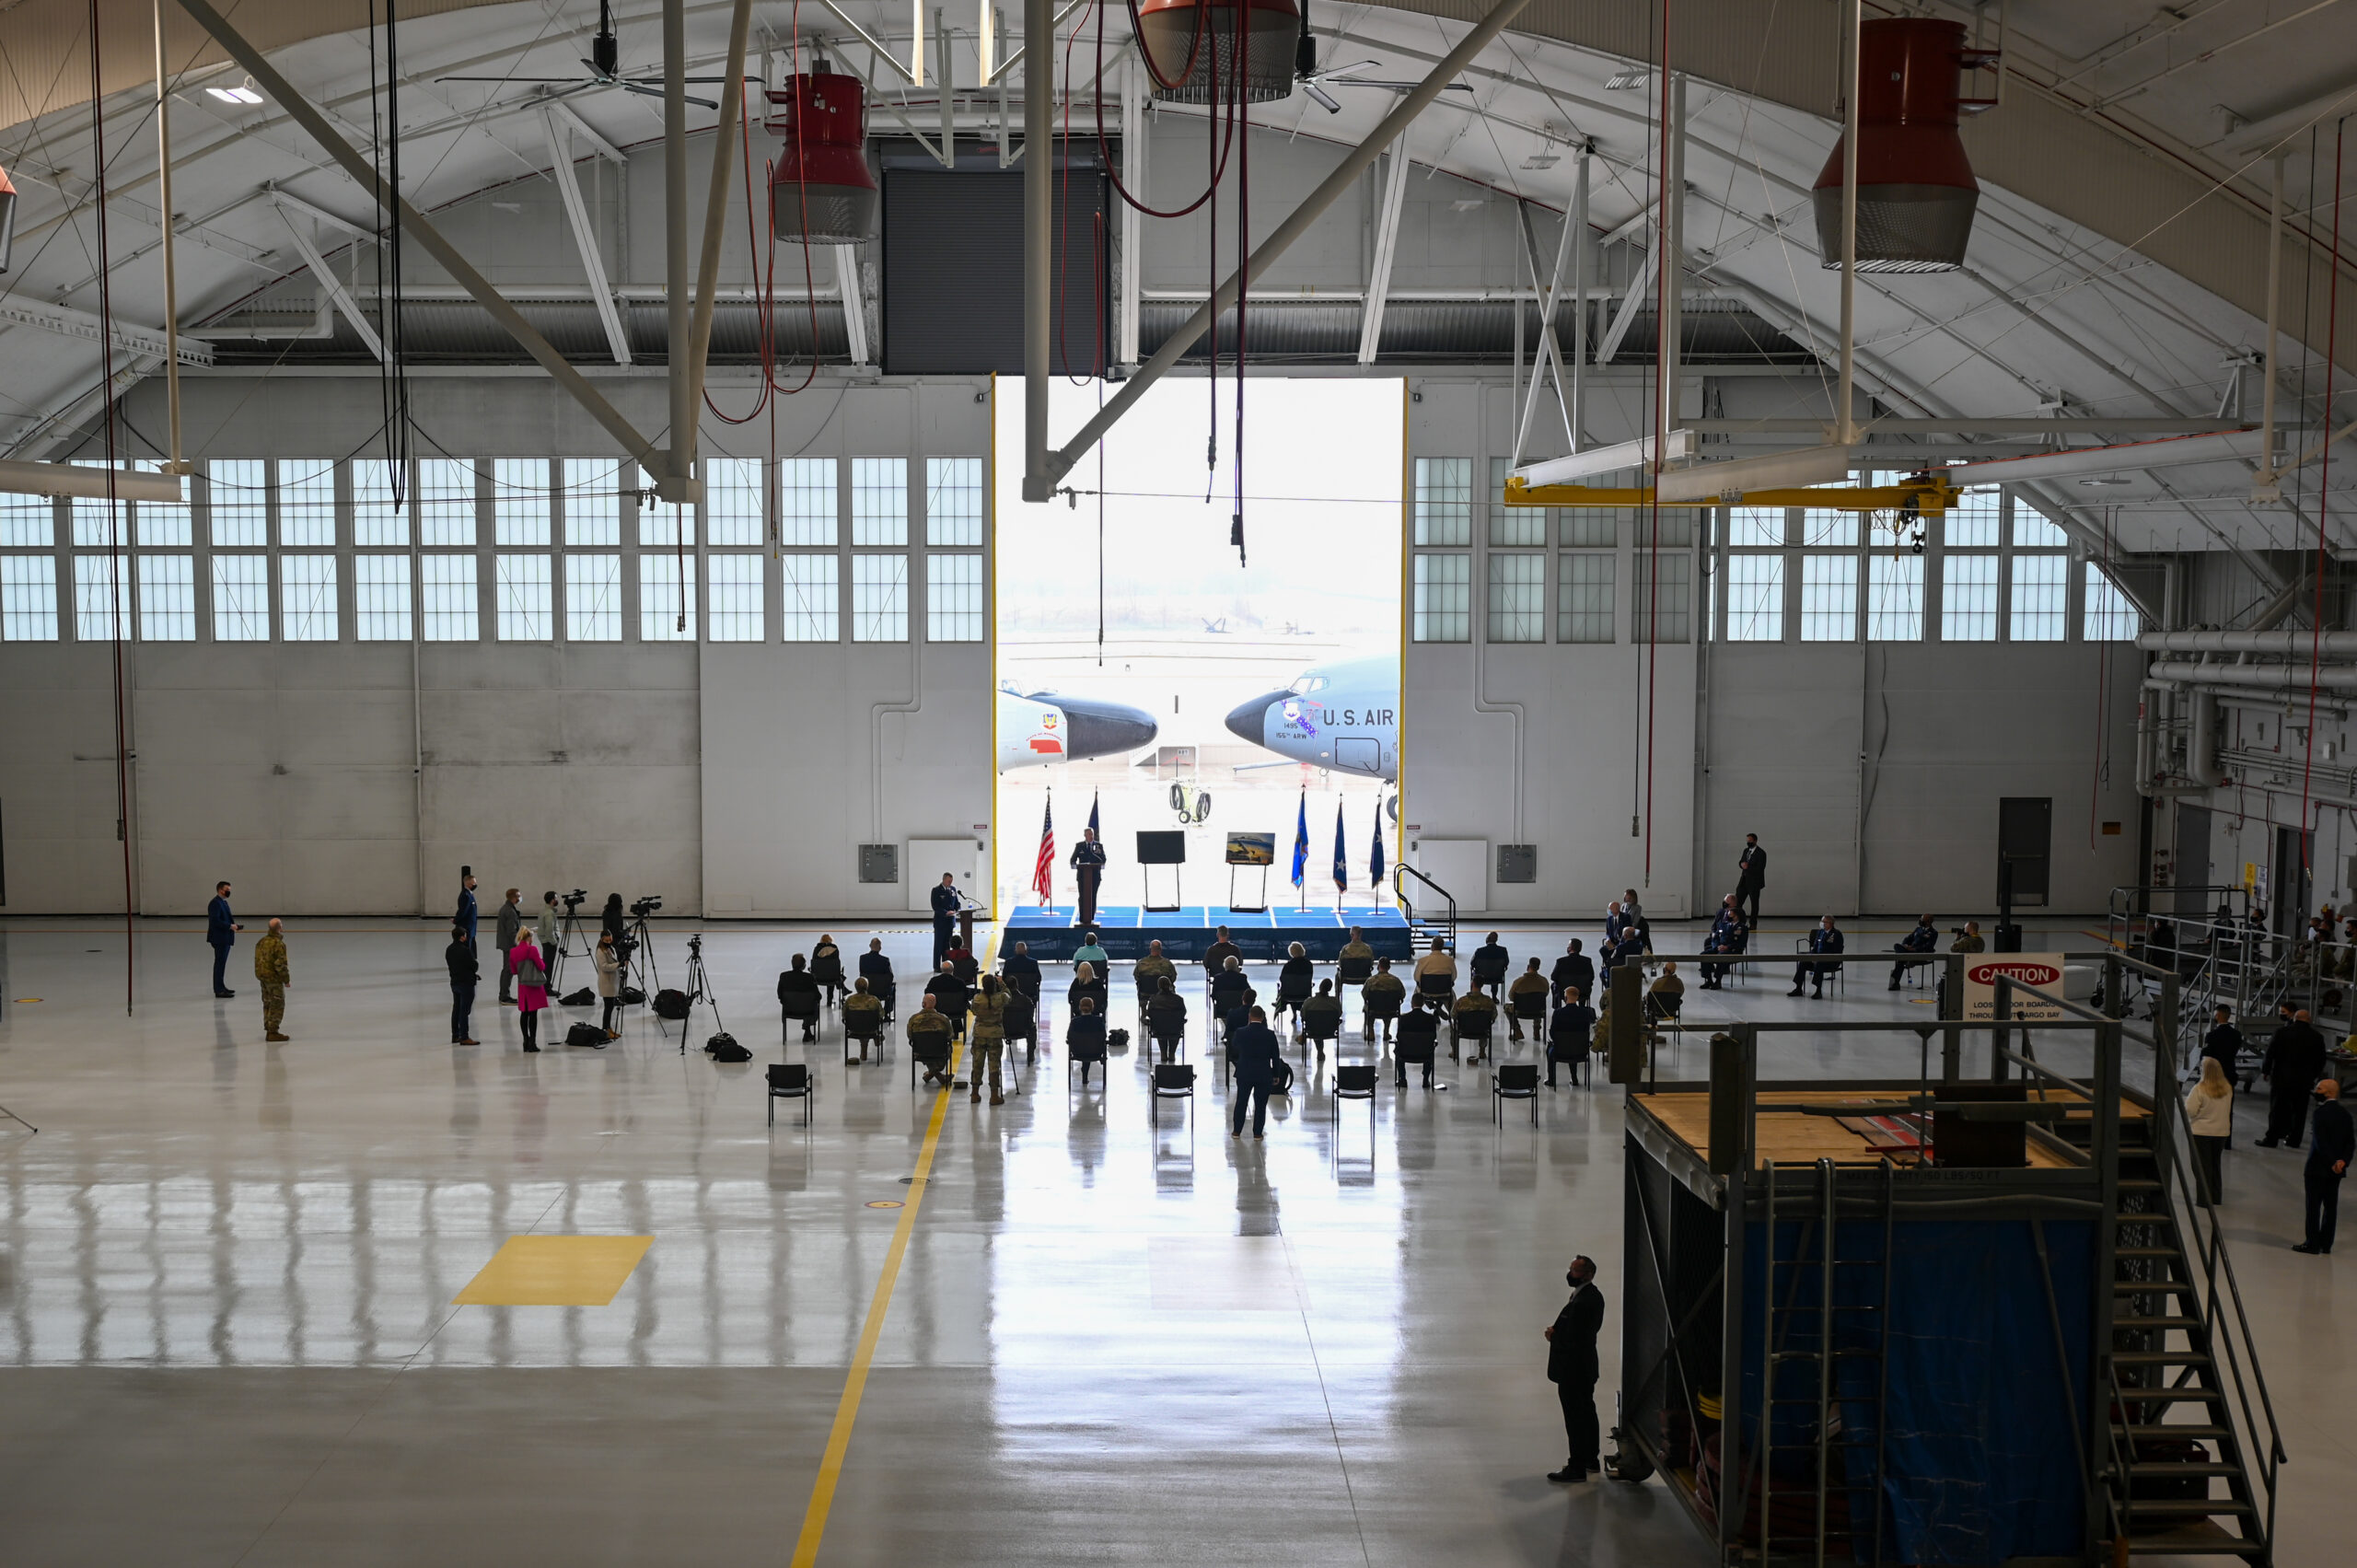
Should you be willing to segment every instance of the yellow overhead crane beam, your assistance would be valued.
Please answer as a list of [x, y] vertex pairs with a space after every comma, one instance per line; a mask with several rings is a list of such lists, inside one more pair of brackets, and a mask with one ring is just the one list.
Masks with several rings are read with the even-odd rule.
[[[1892, 511], [1910, 515], [1944, 513], [1958, 503], [1962, 492], [1937, 473], [1910, 477], [1893, 484], [1866, 487], [1803, 487], [1758, 490], [1718, 498], [1716, 502], [1678, 502], [1675, 505], [1729, 505], [1758, 506], [1790, 506], [1859, 512]], [[1598, 488], [1567, 483], [1527, 488], [1520, 478], [1508, 478], [1501, 500], [1506, 506], [1640, 508], [1653, 505], [1651, 488]]]

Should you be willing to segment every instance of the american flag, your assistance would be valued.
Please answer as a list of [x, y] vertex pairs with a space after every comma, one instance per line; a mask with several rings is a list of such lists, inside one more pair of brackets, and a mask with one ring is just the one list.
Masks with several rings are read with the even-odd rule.
[[1056, 850], [1052, 821], [1051, 797], [1043, 809], [1042, 831], [1031, 886], [1044, 907], [1052, 901], [1052, 871]]

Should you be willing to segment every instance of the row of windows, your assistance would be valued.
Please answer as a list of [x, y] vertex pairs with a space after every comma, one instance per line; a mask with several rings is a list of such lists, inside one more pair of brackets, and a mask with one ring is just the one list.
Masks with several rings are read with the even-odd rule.
[[[203, 464], [189, 482], [190, 500], [175, 504], [0, 495], [0, 550], [52, 549], [63, 534], [75, 549], [186, 549], [201, 541], [217, 549], [409, 548], [620, 547], [629, 528], [642, 546], [760, 546], [772, 541], [790, 548], [895, 548], [909, 544], [913, 466], [907, 458], [703, 459], [706, 498], [697, 515], [638, 498], [634, 466], [608, 459], [420, 459], [401, 470], [382, 459], [217, 459]], [[938, 548], [979, 548], [983, 541], [985, 505], [982, 459], [923, 459], [920, 494], [925, 544]]]
[[[615, 552], [496, 553], [485, 598], [476, 554], [213, 553], [201, 597], [193, 556], [175, 553], [73, 553], [69, 622], [75, 640], [194, 641], [205, 618], [215, 643], [265, 641], [275, 637], [287, 642], [339, 642], [347, 620], [360, 642], [480, 641], [487, 620], [499, 640], [595, 642], [620, 642], [625, 626], [624, 557]], [[715, 552], [700, 557], [650, 552], [634, 557], [637, 638], [644, 642], [695, 640], [700, 560], [704, 589], [702, 637], [714, 642], [766, 642], [770, 609], [776, 605], [784, 641], [838, 642], [845, 621], [838, 555], [798, 552], [782, 554], [778, 600], [765, 590], [763, 554]], [[848, 621], [853, 642], [898, 642], [909, 639], [909, 555], [862, 552], [852, 554]], [[58, 559], [51, 554], [0, 555], [0, 640], [55, 641], [61, 633]], [[977, 552], [924, 556], [926, 635], [934, 642], [981, 642], [984, 633], [982, 557]]]
[[[1538, 552], [1492, 552], [1487, 556], [1485, 640], [1494, 643], [1542, 643], [1547, 641], [1546, 558]], [[1473, 620], [1471, 556], [1462, 552], [1427, 552], [1414, 555], [1411, 576], [1411, 638], [1415, 642], [1462, 643], [1470, 641]], [[1630, 621], [1635, 641], [1685, 642], [1691, 639], [1692, 554], [1635, 555], [1631, 583]], [[1615, 639], [1615, 555], [1600, 553], [1566, 553], [1559, 556], [1554, 640], [1564, 643], [1612, 643]], [[1658, 562], [1658, 582], [1647, 566]]]

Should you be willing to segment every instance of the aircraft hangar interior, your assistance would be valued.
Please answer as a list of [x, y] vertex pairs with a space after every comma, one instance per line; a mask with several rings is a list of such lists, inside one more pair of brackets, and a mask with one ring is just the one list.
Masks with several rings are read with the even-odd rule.
[[2356, 7], [2290, 0], [0, 0], [0, 1559], [79, 1564], [1248, 1564], [2302, 1568], [2346, 1559], [2352, 1360], [2334, 1242], [2357, 1089], [2357, 440]]

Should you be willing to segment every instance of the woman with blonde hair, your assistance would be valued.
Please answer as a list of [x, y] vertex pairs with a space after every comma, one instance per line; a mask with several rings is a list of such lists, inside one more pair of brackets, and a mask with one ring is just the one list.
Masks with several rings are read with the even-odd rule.
[[2232, 1139], [2234, 1087], [2216, 1057], [2204, 1056], [2200, 1079], [2187, 1095], [2185, 1104], [2197, 1165], [2208, 1200], [2213, 1203], [2223, 1201], [2223, 1153]]

